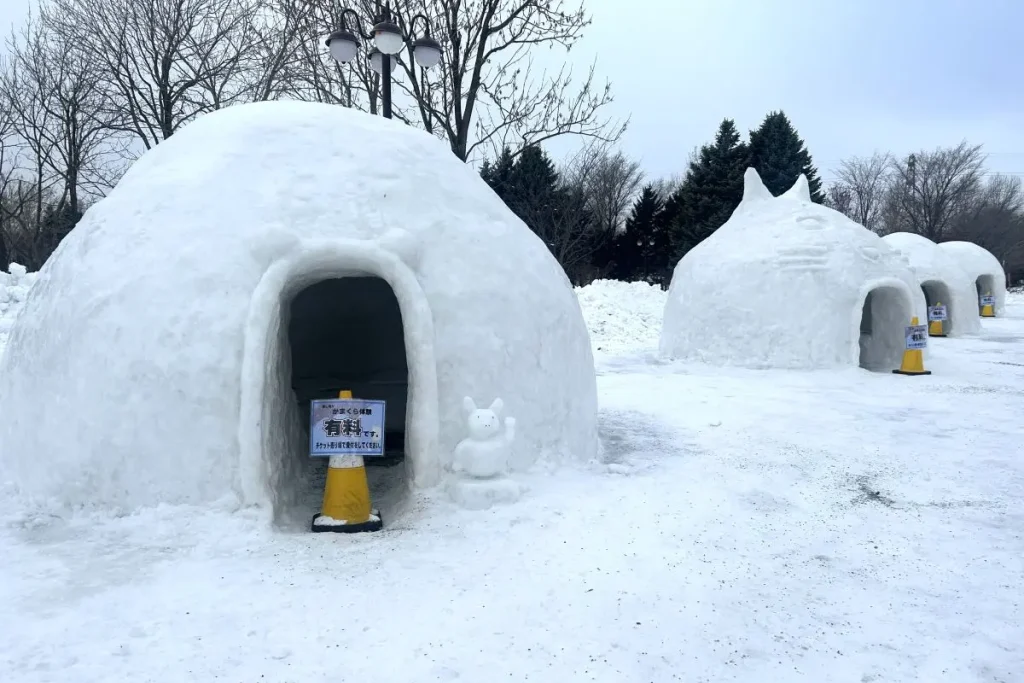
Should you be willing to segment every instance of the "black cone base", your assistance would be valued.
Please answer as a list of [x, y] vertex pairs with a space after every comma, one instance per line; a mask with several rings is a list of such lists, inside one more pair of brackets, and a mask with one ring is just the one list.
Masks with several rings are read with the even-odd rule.
[[371, 510], [371, 519], [363, 523], [335, 525], [317, 525], [317, 520], [323, 515], [319, 513], [313, 517], [311, 525], [311, 530], [316, 533], [328, 532], [333, 533], [351, 533], [372, 532], [381, 530], [383, 526], [381, 517], [378, 510]]

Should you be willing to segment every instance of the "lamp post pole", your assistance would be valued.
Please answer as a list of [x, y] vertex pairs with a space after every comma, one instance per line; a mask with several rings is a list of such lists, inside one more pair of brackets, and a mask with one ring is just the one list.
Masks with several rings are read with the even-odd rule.
[[[341, 27], [330, 35], [325, 42], [335, 60], [340, 64], [351, 62], [358, 54], [359, 36], [375, 45], [368, 55], [371, 67], [381, 77], [381, 94], [383, 117], [392, 119], [392, 71], [397, 64], [393, 61], [405, 46], [411, 47], [415, 61], [420, 66], [428, 69], [439, 62], [442, 54], [440, 44], [430, 36], [430, 23], [424, 14], [416, 14], [409, 23], [411, 32], [419, 19], [426, 25], [422, 37], [406, 37], [392, 18], [390, 7], [384, 6], [376, 18], [372, 31], [367, 35], [359, 28], [360, 20], [358, 13], [349, 8], [343, 8], [341, 15]], [[345, 18], [350, 15], [354, 18], [355, 33], [348, 28]]]

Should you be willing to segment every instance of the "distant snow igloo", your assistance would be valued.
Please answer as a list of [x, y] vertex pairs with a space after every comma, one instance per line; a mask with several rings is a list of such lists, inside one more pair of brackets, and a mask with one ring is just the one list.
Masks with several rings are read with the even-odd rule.
[[974, 283], [976, 298], [976, 305], [981, 311], [981, 297], [991, 295], [995, 298], [994, 313], [995, 317], [1001, 317], [1005, 314], [1006, 296], [1006, 274], [999, 261], [992, 253], [980, 246], [970, 242], [960, 241], [940, 242], [939, 247], [965, 270]]
[[464, 396], [486, 405], [498, 396], [519, 427], [511, 465], [520, 471], [539, 459], [592, 458], [597, 452], [596, 382], [587, 329], [570, 282], [545, 245], [444, 142], [412, 127], [333, 105], [274, 101], [233, 107], [201, 117], [138, 160], [111, 194], [93, 207], [47, 262], [11, 336], [0, 369], [0, 479], [26, 498], [128, 509], [159, 503], [257, 505], [275, 512], [294, 499], [310, 469], [308, 425], [309, 399], [337, 397], [346, 388], [357, 398], [388, 400], [386, 440], [404, 454], [407, 487], [435, 486], [466, 427]]
[[920, 235], [904, 232], [887, 234], [882, 239], [905, 256], [921, 288], [929, 307], [941, 304], [946, 306], [947, 320], [942, 323], [944, 336], [954, 336], [979, 333], [981, 328], [978, 312], [978, 298], [973, 280], [955, 259], [937, 244]]
[[660, 344], [661, 355], [672, 358], [746, 367], [804, 369], [859, 365], [870, 370], [889, 371], [899, 366], [905, 342], [905, 328], [916, 315], [924, 324], [925, 298], [906, 262], [878, 236], [834, 210], [811, 202], [806, 178], [801, 176], [791, 190], [774, 199], [753, 168], [745, 172], [743, 200], [727, 222], [683, 257], [674, 270], [666, 306]]

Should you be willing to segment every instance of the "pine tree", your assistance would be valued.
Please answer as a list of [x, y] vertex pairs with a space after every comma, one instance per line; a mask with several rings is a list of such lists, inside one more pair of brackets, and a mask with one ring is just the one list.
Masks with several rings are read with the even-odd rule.
[[807, 176], [812, 201], [823, 204], [825, 197], [822, 188], [821, 180], [803, 141], [783, 111], [769, 113], [758, 129], [751, 131], [749, 137], [750, 165], [757, 171], [766, 187], [773, 195], [777, 196], [790, 189], [801, 173]]
[[666, 213], [676, 213], [671, 228], [671, 246], [676, 261], [724, 224], [741, 201], [743, 193], [743, 174], [748, 162], [748, 151], [731, 119], [725, 119], [720, 125], [714, 143], [702, 147], [697, 159], [691, 162], [687, 175], [683, 183], [666, 205]]
[[502, 200], [508, 204], [509, 184], [515, 163], [511, 150], [506, 146], [493, 164], [486, 160], [481, 169], [480, 174], [483, 179]]
[[662, 262], [667, 259], [664, 249], [663, 239], [659, 239], [659, 217], [663, 208], [663, 202], [652, 185], [646, 185], [636, 200], [627, 219], [624, 232], [617, 236], [615, 278], [623, 280], [640, 280], [651, 282], [663, 267]]

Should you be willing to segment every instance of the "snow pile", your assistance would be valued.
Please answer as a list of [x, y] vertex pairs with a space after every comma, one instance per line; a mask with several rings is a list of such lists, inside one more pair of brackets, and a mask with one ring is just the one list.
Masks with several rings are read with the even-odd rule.
[[0, 355], [2, 355], [7, 343], [10, 332], [37, 277], [37, 273], [28, 273], [25, 267], [16, 263], [11, 263], [8, 273], [0, 271]]
[[904, 329], [913, 315], [925, 319], [925, 298], [914, 276], [901, 256], [878, 236], [835, 211], [811, 202], [806, 179], [801, 177], [790, 191], [774, 199], [753, 169], [746, 170], [744, 198], [727, 222], [688, 254], [676, 266], [668, 296], [659, 350], [667, 357], [749, 367], [814, 368], [859, 364], [870, 369], [888, 371], [898, 366], [904, 349]]
[[656, 346], [661, 327], [667, 294], [660, 287], [643, 282], [625, 282], [614, 280], [597, 280], [590, 284], [575, 289], [577, 294], [590, 335], [593, 351], [608, 354], [619, 354], [650, 349]]
[[967, 272], [968, 276], [975, 281], [977, 296], [991, 295], [995, 297], [995, 315], [1000, 318], [1005, 314], [1006, 296], [1006, 275], [999, 261], [992, 253], [980, 246], [973, 243], [961, 241], [951, 241], [938, 244], [942, 249]]
[[947, 320], [944, 326], [944, 333], [949, 336], [978, 333], [981, 329], [977, 295], [974, 281], [961, 266], [946, 250], [940, 249], [938, 244], [920, 235], [904, 232], [895, 232], [881, 238], [905, 257], [923, 290], [929, 307], [941, 303], [947, 307]]
[[[596, 379], [587, 330], [571, 284], [545, 245], [442, 140], [403, 124], [329, 104], [269, 102], [231, 107], [199, 118], [138, 160], [111, 193], [92, 208], [42, 269], [47, 285], [26, 302], [34, 325], [17, 330], [0, 365], [0, 484], [13, 481], [19, 495], [70, 505], [87, 504], [132, 510], [146, 504], [236, 501], [274, 509], [305, 480], [309, 460], [305, 421], [295, 400], [289, 330], [296, 295], [326, 281], [385, 280], [403, 331], [383, 339], [407, 354], [408, 400], [404, 426], [407, 478], [417, 487], [434, 486], [464, 431], [463, 397], [489, 401], [498, 395], [523, 426], [512, 455], [512, 469], [525, 469], [538, 459], [593, 458], [598, 452]], [[309, 338], [324, 331], [349, 340], [378, 336], [368, 296], [319, 298], [324, 307], [306, 306]], [[362, 368], [363, 357], [338, 351], [312, 364], [315, 372], [326, 362], [344, 372], [312, 379], [349, 383]], [[54, 435], [70, 435], [55, 448]]]

